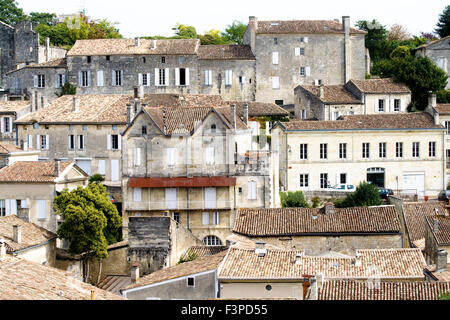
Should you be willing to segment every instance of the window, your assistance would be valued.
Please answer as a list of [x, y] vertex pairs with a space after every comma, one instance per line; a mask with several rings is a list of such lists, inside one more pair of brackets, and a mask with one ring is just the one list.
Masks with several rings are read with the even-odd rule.
[[60, 88], [64, 86], [65, 82], [65, 75], [63, 74], [56, 74], [55, 79], [55, 88]]
[[320, 187], [321, 189], [325, 189], [328, 188], [328, 174], [326, 173], [321, 173], [320, 176]]
[[102, 70], [98, 70], [97, 73], [97, 86], [100, 87], [104, 86], [104, 75]]
[[34, 123], [33, 126], [34, 129], [39, 129], [39, 124], [38, 123]]
[[214, 147], [208, 147], [205, 149], [205, 153], [206, 163], [208, 165], [214, 165], [215, 161], [215, 152]]
[[175, 154], [176, 149], [174, 148], [167, 148], [166, 154], [166, 158], [167, 166], [169, 166], [170, 167], [175, 165], [175, 161], [176, 153]]
[[301, 76], [305, 76], [305, 67], [300, 67], [300, 74]]
[[300, 110], [300, 118], [302, 119], [306, 119], [307, 117], [307, 110]]
[[446, 167], [447, 169], [450, 168], [450, 149], [447, 149], [446, 152]]
[[212, 70], [206, 70], [204, 71], [205, 83], [203, 83], [207, 86], [213, 85], [212, 84]]
[[146, 61], [146, 57], [142, 57], [142, 61], [145, 65]]
[[379, 143], [379, 157], [382, 158], [386, 158], [386, 143], [382, 142], [383, 143]]
[[0, 200], [0, 216], [6, 216], [6, 209], [5, 200]]
[[239, 84], [245, 84], [245, 77], [243, 76], [239, 76]]
[[175, 85], [180, 86], [190, 85], [189, 84], [189, 69], [187, 68], [176, 68], [175, 71]]
[[38, 136], [38, 141], [40, 145], [40, 149], [48, 149], [48, 137], [50, 136], [46, 135], [38, 135], [37, 138]]
[[300, 56], [300, 48], [296, 47], [295, 49], [294, 47], [294, 55], [296, 56]]
[[278, 56], [279, 58], [278, 52], [273, 52], [272, 55], [272, 63], [275, 65], [279, 64], [278, 63]]
[[278, 89], [280, 88], [279, 81], [279, 77], [272, 77], [272, 88], [274, 89]]
[[339, 117], [339, 111], [334, 111], [332, 115], [332, 120], [337, 120]]
[[78, 138], [78, 149], [83, 150], [84, 148], [84, 135], [79, 135]]
[[277, 45], [278, 43], [278, 38], [275, 37], [274, 40], [274, 45]]
[[106, 61], [110, 61], [110, 56], [108, 55], [104, 58], [106, 58]]
[[450, 133], [450, 121], [446, 121], [445, 120], [444, 125], [446, 129], [446, 134], [449, 135]]
[[205, 188], [204, 191], [204, 197], [205, 201], [204, 206], [206, 209], [213, 209], [217, 207], [216, 188], [214, 187], [210, 187], [212, 188]]
[[413, 142], [412, 147], [412, 157], [414, 157], [418, 158], [420, 154], [419, 146], [419, 142]]
[[73, 135], [69, 135], [68, 138], [68, 147], [70, 150], [74, 150], [75, 148], [75, 136]]
[[256, 181], [249, 181], [248, 184], [248, 199], [251, 200], [256, 200], [257, 198], [257, 185]]
[[149, 84], [149, 74], [144, 73], [143, 75], [142, 73], [142, 85], [144, 86], [148, 86]]
[[180, 216], [179, 212], [173, 212], [172, 215], [172, 219], [176, 221], [178, 223], [180, 223]]
[[403, 143], [401, 142], [397, 142], [396, 145], [396, 157], [398, 158], [402, 158], [403, 156]]
[[89, 71], [81, 71], [80, 74], [81, 78], [80, 81], [80, 85], [83, 87], [88, 87], [89, 85]]
[[179, 64], [182, 64], [184, 62], [184, 58], [185, 57], [181, 56], [179, 58]]
[[35, 76], [35, 87], [40, 88], [45, 88], [45, 75], [41, 75], [43, 74]]
[[91, 63], [92, 61], [92, 57], [91, 56], [87, 56], [87, 63]]
[[140, 166], [141, 164], [141, 148], [134, 148], [133, 151], [133, 162], [134, 166]]
[[301, 188], [305, 188], [309, 187], [309, 174], [300, 174], [299, 177], [299, 187]]
[[300, 159], [303, 160], [309, 159], [308, 158], [307, 149], [308, 145], [306, 144], [300, 144]]
[[345, 173], [341, 173], [340, 176], [340, 184], [346, 184], [347, 182], [347, 174]]
[[120, 148], [119, 144], [120, 142], [119, 135], [111, 135], [111, 144], [112, 150], [119, 150]]
[[43, 220], [47, 218], [46, 204], [46, 200], [37, 200], [38, 210], [37, 219], [39, 220]]
[[105, 171], [106, 165], [106, 160], [98, 160], [98, 173], [102, 175], [104, 175], [106, 170]]
[[123, 84], [123, 74], [122, 70], [113, 70], [113, 86], [122, 86]]
[[211, 133], [216, 133], [216, 126], [217, 125], [213, 124], [211, 126]]
[[8, 133], [12, 132], [12, 118], [10, 117], [6, 117], [2, 118], [2, 123], [0, 125], [2, 134], [3, 133]]
[[346, 151], [347, 149], [347, 144], [345, 143], [340, 143], [339, 146], [339, 158], [342, 159], [346, 159], [347, 157]]
[[362, 158], [368, 159], [370, 156], [370, 144], [368, 143], [363, 143], [362, 146]]
[[302, 37], [301, 39], [300, 37], [300, 42], [304, 43], [308, 43], [308, 37]]
[[226, 70], [225, 73], [225, 85], [228, 86], [232, 85], [232, 70]]
[[220, 216], [219, 212], [213, 212], [213, 225], [219, 225], [220, 223]]
[[222, 242], [221, 241], [218, 237], [211, 235], [209, 236], [208, 236], [203, 239], [203, 243], [208, 246], [222, 246]]
[[202, 215], [202, 224], [205, 225], [209, 225], [209, 212], [203, 212]]
[[320, 159], [327, 159], [327, 144], [320, 144]]
[[300, 55], [305, 55], [305, 48], [300, 48]]
[[136, 202], [141, 202], [142, 198], [142, 189], [140, 188], [133, 188], [133, 201]]
[[277, 104], [279, 106], [283, 106], [284, 105], [284, 101], [282, 100], [275, 100], [275, 104]]
[[429, 142], [429, 157], [436, 157], [436, 142]]
[[166, 63], [166, 57], [162, 56], [161, 59], [161, 63], [164, 64]]
[[159, 71], [159, 84], [160, 86], [164, 86], [167, 85], [166, 82], [166, 69], [158, 69]]
[[267, 291], [271, 291], [272, 290], [272, 286], [270, 285], [266, 285], [265, 288]]
[[401, 109], [401, 100], [399, 99], [394, 99], [394, 112], [399, 112]]
[[165, 191], [165, 197], [166, 205], [166, 209], [177, 209], [177, 189], [175, 188], [166, 188]]
[[384, 112], [385, 110], [385, 100], [380, 99], [378, 102], [378, 111], [380, 112]]
[[187, 280], [187, 286], [189, 287], [193, 287], [195, 286], [195, 282], [194, 279], [196, 279], [192, 277], [188, 277]]
[[[117, 130], [117, 125], [112, 125], [112, 130], [115, 131]], [[83, 125], [83, 130], [86, 130], [86, 125]]]
[[146, 126], [142, 126], [142, 134], [147, 134], [147, 127]]

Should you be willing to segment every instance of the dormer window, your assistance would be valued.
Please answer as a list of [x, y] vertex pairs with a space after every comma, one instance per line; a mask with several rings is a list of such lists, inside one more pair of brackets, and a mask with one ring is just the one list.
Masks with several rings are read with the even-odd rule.
[[211, 133], [215, 133], [216, 131], [216, 126], [217, 125], [213, 124], [211, 126]]
[[166, 63], [166, 59], [163, 55], [163, 57], [161, 57], [161, 63], [164, 64]]
[[91, 56], [87, 56], [87, 63], [91, 63], [92, 59], [92, 57]]

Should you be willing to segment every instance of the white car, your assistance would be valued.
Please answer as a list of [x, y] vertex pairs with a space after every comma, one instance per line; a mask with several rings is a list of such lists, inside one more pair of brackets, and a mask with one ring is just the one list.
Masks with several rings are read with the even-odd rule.
[[337, 185], [336, 185], [332, 188], [336, 191], [351, 192], [353, 192], [355, 191], [355, 187], [354, 185], [346, 184], [339, 184]]

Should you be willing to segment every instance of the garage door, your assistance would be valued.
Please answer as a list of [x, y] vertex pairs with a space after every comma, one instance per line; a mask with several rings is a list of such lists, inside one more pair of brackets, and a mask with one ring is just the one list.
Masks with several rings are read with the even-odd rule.
[[419, 197], [423, 197], [425, 193], [425, 177], [424, 173], [406, 173], [404, 174], [403, 175], [403, 190], [407, 192], [417, 192], [417, 193]]
[[77, 165], [90, 176], [91, 174], [91, 160], [83, 160], [77, 159], [76, 162]]

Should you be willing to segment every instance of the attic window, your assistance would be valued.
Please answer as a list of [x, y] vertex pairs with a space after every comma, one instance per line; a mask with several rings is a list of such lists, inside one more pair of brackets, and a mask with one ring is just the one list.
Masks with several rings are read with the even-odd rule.
[[196, 279], [192, 277], [188, 277], [187, 280], [187, 286], [189, 287], [193, 287], [195, 286], [195, 282], [194, 279]]
[[146, 126], [142, 126], [142, 134], [147, 134], [147, 127]]
[[211, 126], [211, 132], [214, 133], [216, 132], [216, 126], [217, 125], [213, 124]]
[[166, 63], [166, 60], [164, 56], [162, 57], [161, 58], [161, 62], [162, 64]]
[[271, 26], [277, 26], [280, 24], [277, 22], [271, 22]]

